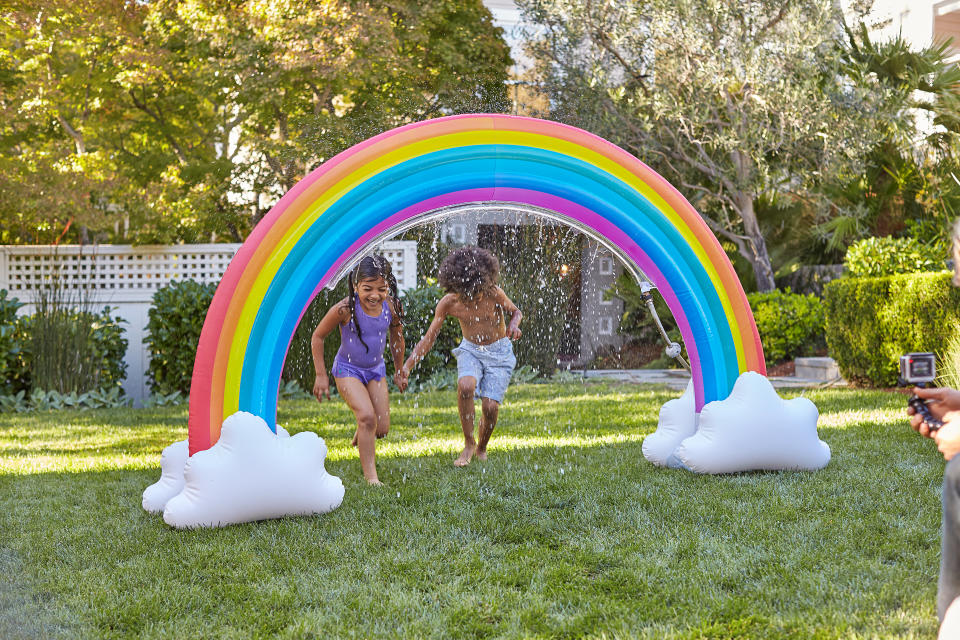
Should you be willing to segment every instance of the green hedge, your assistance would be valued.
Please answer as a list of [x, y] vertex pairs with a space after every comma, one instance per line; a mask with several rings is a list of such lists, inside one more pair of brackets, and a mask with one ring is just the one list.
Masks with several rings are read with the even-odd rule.
[[869, 278], [843, 278], [829, 282], [825, 288], [826, 336], [829, 353], [837, 362], [842, 375], [849, 381], [878, 386], [894, 386], [897, 380], [898, 358], [905, 353], [917, 351], [940, 352], [949, 340], [960, 318], [960, 289], [951, 286], [952, 273], [940, 272]]
[[23, 339], [17, 319], [17, 310], [24, 305], [15, 298], [9, 298], [7, 290], [0, 290], [0, 395], [15, 393], [26, 388], [23, 378], [25, 368], [21, 359], [24, 350]]
[[844, 261], [848, 275], [858, 277], [880, 277], [901, 274], [939, 271], [945, 267], [946, 256], [939, 249], [926, 246], [921, 244], [913, 238], [871, 237], [856, 242], [848, 248]]
[[151, 308], [148, 313], [147, 335], [143, 341], [148, 345], [151, 359], [148, 370], [151, 389], [154, 394], [168, 395], [176, 391], [188, 395], [190, 387], [197, 346], [205, 317], [216, 288], [216, 284], [201, 284], [191, 279], [179, 282], [174, 281], [158, 290], [153, 296]]
[[747, 295], [763, 346], [766, 363], [770, 365], [800, 356], [813, 355], [825, 347], [825, 319], [824, 310], [820, 299], [813, 295], [795, 294], [788, 288], [782, 291], [778, 290], [765, 293], [752, 293]]

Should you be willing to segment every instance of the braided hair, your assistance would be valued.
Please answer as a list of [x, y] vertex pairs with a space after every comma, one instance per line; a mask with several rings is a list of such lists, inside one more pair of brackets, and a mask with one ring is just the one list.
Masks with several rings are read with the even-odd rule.
[[348, 304], [350, 319], [353, 323], [358, 337], [368, 353], [370, 348], [363, 340], [359, 323], [355, 320], [356, 284], [363, 280], [382, 278], [389, 285], [390, 296], [393, 300], [395, 312], [394, 316], [401, 326], [405, 321], [405, 317], [402, 303], [399, 296], [398, 285], [390, 263], [386, 258], [378, 254], [373, 254], [363, 258], [358, 264], [348, 275]]

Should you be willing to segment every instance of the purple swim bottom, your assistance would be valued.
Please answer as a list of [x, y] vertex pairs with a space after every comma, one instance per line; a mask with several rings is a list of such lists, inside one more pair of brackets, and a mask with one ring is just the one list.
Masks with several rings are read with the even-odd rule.
[[358, 379], [365, 385], [369, 384], [372, 381], [384, 379], [386, 375], [385, 362], [381, 359], [377, 365], [368, 368], [355, 366], [349, 363], [341, 361], [338, 357], [335, 357], [333, 363], [332, 374], [335, 378], [350, 377]]

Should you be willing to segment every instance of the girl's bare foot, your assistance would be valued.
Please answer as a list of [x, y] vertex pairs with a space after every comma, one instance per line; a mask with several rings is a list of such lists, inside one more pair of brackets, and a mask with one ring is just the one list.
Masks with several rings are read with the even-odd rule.
[[376, 478], [368, 478], [367, 481], [368, 485], [375, 486], [383, 486], [383, 483]]
[[487, 454], [486, 449], [481, 450], [477, 449], [475, 453], [475, 456], [477, 460], [483, 461], [487, 460]]
[[466, 467], [470, 462], [476, 449], [476, 443], [466, 443], [459, 457], [454, 461], [454, 465], [458, 467]]

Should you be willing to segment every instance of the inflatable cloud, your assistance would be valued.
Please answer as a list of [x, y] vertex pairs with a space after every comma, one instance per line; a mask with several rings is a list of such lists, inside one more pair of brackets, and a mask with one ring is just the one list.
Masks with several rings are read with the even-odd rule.
[[[655, 438], [649, 455], [645, 441], [643, 449], [646, 458], [655, 464], [666, 465], [672, 460], [697, 473], [729, 473], [754, 470], [816, 470], [825, 467], [830, 459], [830, 447], [819, 439], [816, 427], [819, 415], [816, 406], [806, 398], [783, 400], [764, 376], [747, 371], [738, 378], [729, 397], [725, 400], [708, 403], [703, 409], [696, 424], [696, 432], [682, 440], [670, 456], [662, 457], [668, 441], [695, 420], [691, 407], [685, 421], [680, 411], [687, 406], [665, 404], [658, 430], [647, 438]], [[684, 403], [682, 398], [673, 402]]]
[[188, 458], [188, 440], [182, 440], [165, 447], [161, 456], [161, 479], [144, 490], [142, 502], [143, 508], [150, 513], [162, 513], [167, 502], [182, 491], [184, 485], [183, 470]]
[[692, 380], [680, 398], [670, 400], [663, 405], [660, 410], [657, 430], [643, 440], [642, 451], [647, 460], [660, 466], [668, 466], [668, 462], [676, 449], [684, 439], [693, 435], [696, 431], [696, 418], [694, 394]]
[[[211, 527], [287, 516], [325, 513], [339, 507], [344, 495], [344, 488], [340, 479], [327, 473], [324, 467], [327, 450], [324, 441], [313, 432], [303, 432], [291, 437], [278, 426], [279, 435], [274, 434], [260, 417], [239, 411], [224, 421], [220, 438], [215, 445], [188, 458], [182, 468], [183, 489], [163, 506], [164, 521], [177, 528]], [[177, 480], [172, 469], [167, 480], [167, 468], [162, 462], [163, 474], [160, 481], [144, 491], [144, 508], [154, 507], [161, 497], [160, 492], [175, 487]], [[169, 455], [171, 468], [178, 448]], [[176, 443], [163, 452], [178, 447]]]

